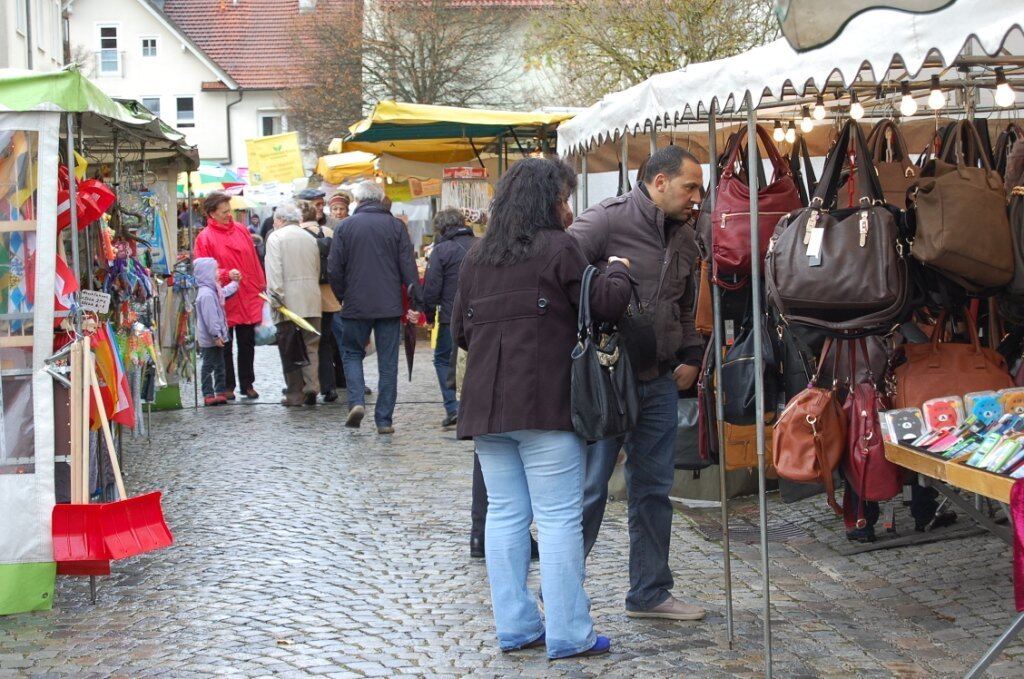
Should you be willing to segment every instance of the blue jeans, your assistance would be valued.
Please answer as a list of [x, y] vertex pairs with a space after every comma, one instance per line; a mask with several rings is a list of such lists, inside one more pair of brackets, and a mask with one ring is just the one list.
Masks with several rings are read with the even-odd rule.
[[441, 324], [439, 328], [433, 362], [437, 375], [444, 403], [444, 407], [447, 415], [455, 414], [458, 410], [458, 402], [455, 390], [447, 387], [449, 371], [454, 368], [450, 365], [453, 343], [449, 324]]
[[[584, 442], [572, 432], [525, 430], [475, 438], [476, 448], [487, 489], [488, 505], [485, 533], [485, 552], [498, 640], [502, 650], [516, 649], [535, 640], [545, 633], [548, 658], [566, 657], [591, 648], [596, 640], [590, 613], [590, 602], [582, 585], [585, 578], [581, 521]], [[541, 587], [545, 604], [546, 627], [540, 616], [536, 600], [527, 587], [530, 552], [529, 528], [534, 517], [537, 524], [540, 548]]]
[[371, 331], [373, 332], [377, 353], [379, 381], [375, 413], [375, 424], [379, 427], [391, 426], [397, 397], [398, 357], [401, 332], [400, 318], [372, 319], [343, 319], [338, 313], [334, 317], [334, 329], [340, 345], [347, 386], [349, 408], [359, 405], [365, 405], [365, 386], [363, 363]]
[[673, 508], [668, 498], [674, 479], [674, 460], [678, 415], [677, 404], [678, 394], [672, 375], [667, 375], [639, 384], [641, 411], [637, 426], [625, 439], [608, 439], [591, 444], [588, 448], [583, 507], [584, 552], [588, 554], [596, 541], [606, 507], [608, 482], [613, 472], [619, 449], [625, 444], [627, 452], [625, 470], [628, 498], [628, 520], [630, 543], [630, 589], [626, 597], [626, 609], [636, 611], [649, 610], [666, 601], [673, 586], [673, 578], [668, 563]]

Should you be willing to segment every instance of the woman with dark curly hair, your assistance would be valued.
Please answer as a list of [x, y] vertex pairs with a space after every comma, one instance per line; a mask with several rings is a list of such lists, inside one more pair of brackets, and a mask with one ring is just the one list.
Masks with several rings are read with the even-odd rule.
[[[574, 240], [564, 229], [573, 221], [568, 202], [576, 180], [572, 169], [552, 159], [526, 159], [515, 164], [497, 185], [486, 235], [466, 257], [452, 314], [452, 335], [468, 356], [458, 420], [458, 438], [474, 439], [488, 493], [485, 549], [498, 641], [504, 651], [546, 645], [549, 659], [606, 653], [611, 641], [595, 633], [584, 588], [583, 536], [581, 523], [585, 442], [574, 433], [570, 417], [570, 354], [576, 341], [576, 317], [583, 273], [588, 265]], [[596, 320], [615, 322], [626, 310], [631, 291], [627, 260], [611, 257], [606, 271], [593, 279], [590, 302]], [[529, 526], [535, 519], [539, 538], [541, 581], [546, 620], [542, 620], [535, 600], [526, 585], [530, 556]]]

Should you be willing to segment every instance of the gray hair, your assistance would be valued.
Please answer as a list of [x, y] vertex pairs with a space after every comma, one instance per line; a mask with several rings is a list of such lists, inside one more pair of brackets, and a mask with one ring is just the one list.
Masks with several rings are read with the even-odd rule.
[[362, 181], [354, 186], [351, 192], [354, 200], [359, 203], [372, 202], [379, 202], [383, 201], [385, 194], [384, 189], [377, 183], [373, 181]]
[[436, 234], [443, 236], [465, 226], [465, 220], [461, 212], [455, 208], [446, 208], [439, 211], [435, 216], [433, 220], [433, 229]]
[[293, 201], [289, 201], [279, 205], [275, 213], [275, 217], [280, 220], [285, 224], [297, 224], [301, 222], [302, 216], [301, 212], [297, 204]]

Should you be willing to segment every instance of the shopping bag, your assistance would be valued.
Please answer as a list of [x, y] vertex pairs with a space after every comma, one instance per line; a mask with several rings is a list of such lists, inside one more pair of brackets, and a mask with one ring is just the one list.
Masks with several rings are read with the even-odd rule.
[[259, 346], [272, 345], [276, 343], [276, 333], [277, 329], [272, 319], [270, 304], [266, 301], [263, 306], [262, 319], [260, 323], [255, 330], [255, 344]]

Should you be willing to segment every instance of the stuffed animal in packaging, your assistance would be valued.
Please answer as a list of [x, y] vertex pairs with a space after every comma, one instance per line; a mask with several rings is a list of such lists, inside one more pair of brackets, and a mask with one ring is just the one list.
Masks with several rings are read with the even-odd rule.
[[1024, 388], [1012, 388], [1002, 390], [997, 394], [1001, 403], [1005, 413], [1024, 414]]
[[977, 392], [966, 395], [964, 399], [966, 411], [968, 415], [973, 416], [979, 421], [985, 425], [990, 424], [998, 419], [1004, 412], [1002, 403], [1000, 402], [999, 395], [995, 392], [990, 391], [986, 392]]
[[931, 399], [923, 404], [923, 412], [926, 424], [930, 430], [943, 429], [959, 426], [964, 416], [963, 403], [959, 397], [952, 396], [943, 398]]

